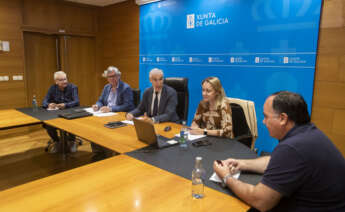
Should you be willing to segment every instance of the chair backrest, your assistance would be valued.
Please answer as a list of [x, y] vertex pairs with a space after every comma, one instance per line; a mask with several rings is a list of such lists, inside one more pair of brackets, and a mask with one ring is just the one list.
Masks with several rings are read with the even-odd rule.
[[187, 121], [188, 114], [189, 100], [188, 82], [188, 78], [176, 77], [170, 77], [164, 79], [164, 84], [165, 84], [175, 89], [177, 93], [178, 102], [176, 110], [177, 114], [179, 117], [181, 121]]
[[246, 120], [251, 132], [252, 136], [252, 141], [251, 148], [254, 149], [255, 141], [258, 136], [257, 121], [255, 107], [254, 102], [252, 101], [242, 99], [234, 98], [228, 98], [229, 102], [231, 103], [235, 103], [241, 106], [245, 115]]
[[230, 103], [231, 110], [232, 110], [233, 130], [236, 141], [237, 140], [244, 144], [250, 148], [251, 148], [252, 140], [252, 134], [246, 120], [245, 114], [242, 107], [239, 105], [235, 103]]
[[140, 89], [136, 88], [132, 88], [133, 96], [133, 102], [135, 107], [137, 107], [140, 102], [140, 93], [141, 93]]

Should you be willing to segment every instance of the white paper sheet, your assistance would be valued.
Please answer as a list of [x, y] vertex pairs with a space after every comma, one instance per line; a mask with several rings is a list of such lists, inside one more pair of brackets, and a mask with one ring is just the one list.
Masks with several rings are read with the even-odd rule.
[[53, 108], [47, 108], [48, 112], [49, 111], [59, 110], [59, 108], [57, 107]]
[[99, 117], [103, 117], [117, 115], [117, 113], [111, 112], [104, 113], [100, 111], [93, 111], [93, 108], [91, 107], [87, 108], [84, 108], [84, 110], [88, 112], [93, 114], [95, 116]]
[[133, 121], [128, 120], [124, 120], [120, 122], [130, 125], [134, 125]]
[[[188, 141], [192, 141], [197, 139], [205, 137], [205, 135], [195, 135], [191, 134], [188, 132], [187, 131], [188, 135]], [[174, 136], [179, 137], [180, 137], [180, 134], [177, 134]]]
[[[217, 174], [216, 175], [215, 171], [209, 179], [211, 181], [217, 182], [218, 183], [222, 183], [223, 180], [219, 178]], [[233, 178], [238, 179], [239, 177], [241, 172], [238, 172], [232, 176]]]

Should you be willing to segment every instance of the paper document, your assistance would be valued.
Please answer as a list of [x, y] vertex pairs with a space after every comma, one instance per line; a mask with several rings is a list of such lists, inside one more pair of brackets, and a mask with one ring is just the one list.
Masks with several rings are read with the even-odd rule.
[[100, 111], [93, 111], [93, 108], [91, 107], [87, 108], [84, 108], [84, 110], [88, 112], [93, 114], [95, 116], [99, 117], [103, 117], [117, 115], [117, 113], [111, 112], [104, 113]]
[[57, 107], [53, 108], [47, 108], [48, 112], [49, 111], [59, 110], [59, 108]]
[[[205, 137], [205, 135], [195, 135], [191, 134], [188, 132], [187, 131], [188, 136], [188, 140], [191, 141], [201, 138]], [[177, 134], [174, 136], [179, 137], [180, 137], [180, 134]]]
[[134, 125], [133, 121], [128, 120], [124, 120], [120, 122], [130, 125]]
[[[214, 172], [210, 178], [208, 179], [211, 181], [217, 182], [218, 183], [222, 183], [222, 178], [221, 180], [215, 172]], [[233, 178], [238, 179], [240, 175], [241, 172], [238, 172], [232, 176]]]

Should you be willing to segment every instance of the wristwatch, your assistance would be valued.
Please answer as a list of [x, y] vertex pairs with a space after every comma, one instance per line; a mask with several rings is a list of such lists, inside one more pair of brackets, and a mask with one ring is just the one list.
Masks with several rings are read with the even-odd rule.
[[208, 135], [207, 130], [205, 127], [204, 132], [203, 134], [205, 135]]
[[229, 172], [227, 175], [223, 177], [223, 182], [222, 183], [223, 187], [226, 187], [228, 178], [231, 178], [232, 176], [231, 172], [230, 174]]

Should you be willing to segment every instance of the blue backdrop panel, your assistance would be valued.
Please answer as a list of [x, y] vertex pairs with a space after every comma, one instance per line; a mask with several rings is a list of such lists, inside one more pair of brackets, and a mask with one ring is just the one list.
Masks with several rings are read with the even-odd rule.
[[272, 151], [277, 142], [269, 137], [269, 133], [262, 123], [263, 117], [263, 104], [267, 96], [274, 92], [281, 90], [289, 90], [302, 94], [311, 108], [313, 89], [315, 65], [321, 4], [321, 0], [306, 0], [302, 1], [288, 0], [214, 0], [167, 0], [141, 6], [140, 13], [140, 89], [144, 90], [149, 85], [148, 72], [154, 67], [160, 68], [165, 72], [165, 77], [176, 76], [189, 78], [190, 101], [188, 123], [192, 120], [198, 104], [201, 99], [201, 81], [208, 76], [216, 76], [220, 78], [227, 95], [231, 97], [247, 99], [255, 102], [258, 121], [259, 137], [255, 146], [266, 151]]

